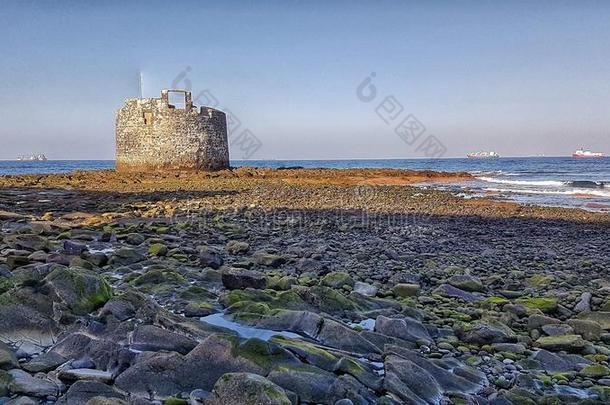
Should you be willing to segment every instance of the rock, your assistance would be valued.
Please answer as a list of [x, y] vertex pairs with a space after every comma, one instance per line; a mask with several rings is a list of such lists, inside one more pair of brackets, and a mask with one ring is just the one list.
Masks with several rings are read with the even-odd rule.
[[610, 312], [602, 311], [591, 312], [581, 313], [578, 318], [581, 319], [597, 322], [604, 330], [610, 330]]
[[152, 325], [140, 325], [134, 331], [131, 339], [130, 346], [133, 349], [143, 351], [161, 351], [161, 350], [178, 352], [185, 355], [197, 346], [197, 341], [182, 335], [168, 331]]
[[222, 271], [222, 282], [225, 288], [230, 290], [250, 288], [259, 289], [264, 289], [267, 285], [267, 279], [263, 273], [256, 271], [237, 268], [229, 268]]
[[112, 382], [112, 373], [105, 371], [93, 369], [81, 368], [79, 369], [64, 369], [59, 372], [58, 377], [63, 380], [75, 381], [78, 380], [95, 381], [105, 383]]
[[122, 247], [113, 253], [109, 260], [109, 264], [116, 266], [124, 266], [136, 263], [145, 260], [146, 257], [134, 249], [132, 248]]
[[484, 292], [488, 289], [484, 286], [478, 278], [468, 275], [453, 275], [448, 279], [448, 283], [453, 286], [461, 290], [472, 292]]
[[479, 372], [456, 361], [432, 360], [423, 357], [414, 351], [394, 346], [389, 346], [386, 351], [387, 355], [385, 364], [386, 376], [384, 383], [384, 387], [408, 403], [423, 404], [439, 403], [441, 395], [448, 392], [471, 394], [479, 391], [489, 383], [484, 374]]
[[546, 313], [552, 313], [558, 310], [558, 301], [556, 297], [527, 297], [525, 298], [518, 298], [516, 301], [517, 303], [522, 305], [531, 310], [540, 310]]
[[129, 234], [124, 236], [125, 243], [136, 246], [142, 244], [146, 239], [143, 235], [136, 233], [131, 233]]
[[531, 355], [529, 359], [539, 362], [541, 366], [545, 371], [550, 373], [563, 372], [573, 371], [574, 365], [564, 358], [557, 354], [555, 354], [543, 349], [540, 349]]
[[294, 392], [298, 395], [300, 402], [323, 403], [327, 403], [328, 391], [336, 379], [333, 374], [309, 365], [303, 364], [299, 366], [283, 367], [272, 370], [267, 377], [268, 379], [286, 390]]
[[414, 342], [419, 339], [425, 339], [431, 342], [432, 338], [424, 325], [420, 322], [412, 318], [407, 317], [399, 318], [388, 318], [384, 316], [378, 316], [375, 323], [375, 332], [377, 332], [385, 335], [402, 339]]
[[184, 308], [183, 312], [185, 317], [202, 317], [210, 315], [218, 312], [212, 305], [204, 303], [190, 303]]
[[361, 294], [368, 297], [374, 297], [377, 293], [377, 287], [374, 286], [370, 284], [362, 282], [355, 282], [353, 289], [354, 292]]
[[529, 316], [527, 323], [527, 327], [528, 331], [540, 328], [545, 325], [554, 324], [559, 324], [560, 322], [559, 320], [554, 318], [538, 314], [534, 314]]
[[592, 378], [599, 378], [604, 377], [610, 375], [610, 369], [606, 366], [599, 364], [592, 364], [586, 366], [578, 372], [582, 376]]
[[40, 355], [35, 357], [28, 362], [23, 364], [22, 367], [26, 370], [33, 373], [38, 372], [47, 372], [55, 369], [69, 360], [65, 357], [57, 353], [51, 351]]
[[247, 242], [234, 240], [230, 240], [226, 245], [225, 248], [229, 253], [234, 254], [241, 254], [245, 253], [249, 250], [250, 246]]
[[236, 338], [214, 333], [201, 342], [185, 356], [172, 352], [166, 354], [158, 353], [152, 356], [144, 356], [133, 365], [115, 378], [115, 386], [124, 391], [139, 396], [146, 396], [152, 391], [161, 396], [170, 396], [200, 388], [211, 391], [216, 381], [225, 373], [240, 372], [263, 374], [264, 368], [253, 360], [264, 360], [268, 365], [273, 364], [274, 357], [280, 356], [279, 352], [275, 356], [269, 351], [265, 351], [266, 344], [261, 345], [256, 353], [244, 346], [246, 342], [240, 346]]
[[216, 249], [211, 247], [205, 246], [201, 246], [198, 248], [199, 256], [199, 264], [204, 267], [210, 267], [214, 269], [218, 269], [223, 265], [224, 261], [220, 252]]
[[63, 244], [63, 248], [64, 252], [68, 255], [79, 255], [84, 252], [87, 251], [87, 245], [83, 244], [69, 240], [65, 240]]
[[336, 348], [354, 353], [365, 354], [379, 353], [379, 349], [373, 344], [362, 337], [352, 329], [339, 322], [325, 318], [315, 338], [323, 344]]
[[17, 359], [11, 348], [1, 341], [0, 342], [0, 369], [7, 370], [20, 367]]
[[581, 335], [584, 339], [592, 341], [598, 341], [601, 337], [603, 330], [600, 324], [596, 322], [588, 320], [578, 319], [570, 319], [565, 322], [571, 326], [575, 334]]
[[320, 282], [321, 285], [333, 288], [340, 288], [345, 286], [354, 287], [354, 281], [348, 273], [344, 272], [330, 272], [324, 276]]
[[543, 325], [541, 328], [544, 333], [550, 336], [556, 336], [569, 334], [573, 334], [574, 332], [573, 328], [571, 326], [564, 324], [550, 324], [546, 325]]
[[45, 284], [57, 301], [62, 302], [73, 311], [76, 315], [84, 315], [100, 307], [112, 297], [112, 290], [108, 283], [95, 273], [89, 270], [68, 268], [60, 266], [54, 269], [44, 280]]
[[[121, 400], [125, 399], [123, 394], [120, 393], [110, 386], [100, 382], [92, 381], [81, 381], [83, 380], [73, 383], [68, 390], [56, 403], [58, 405], [77, 405], [86, 404], [93, 399], [102, 397], [108, 400]], [[115, 402], [111, 405], [120, 405], [120, 402]], [[98, 405], [105, 404], [103, 402]]]
[[371, 365], [348, 357], [342, 357], [335, 366], [333, 371], [338, 374], [348, 374], [354, 377], [354, 378], [365, 386], [375, 391], [379, 391], [382, 387], [383, 377], [376, 374]]
[[580, 335], [563, 335], [561, 336], [545, 336], [541, 337], [536, 341], [536, 345], [541, 348], [546, 350], [553, 351], [557, 351], [580, 352], [584, 348], [586, 343]]
[[381, 404], [390, 405], [385, 402], [379, 401], [372, 391], [362, 384], [349, 374], [343, 374], [336, 379], [329, 390], [327, 403], [336, 405], [341, 404], [347, 405], [352, 404]]
[[48, 251], [49, 247], [49, 244], [46, 238], [33, 234], [17, 234], [15, 235], [9, 235], [4, 238], [3, 242], [11, 248], [16, 249], [22, 249], [30, 251]]
[[591, 302], [592, 294], [589, 292], [583, 292], [578, 303], [574, 306], [574, 312], [579, 313], [592, 310], [591, 309]]
[[49, 378], [44, 378], [34, 377], [24, 371], [16, 369], [8, 371], [11, 379], [8, 385], [9, 390], [14, 393], [44, 398], [48, 396], [58, 396], [65, 388], [62, 383], [57, 380], [53, 380]]
[[400, 283], [393, 286], [392, 290], [395, 296], [402, 298], [413, 297], [419, 295], [421, 288], [419, 284], [405, 283]]
[[213, 398], [209, 399], [205, 404], [214, 405], [222, 405], [226, 404], [243, 405], [292, 405], [283, 389], [263, 376], [249, 373], [228, 373], [221, 376], [215, 384], [212, 392]]
[[167, 246], [161, 243], [154, 243], [149, 246], [149, 251], [148, 249], [149, 254], [150, 254], [154, 256], [166, 256], [168, 252], [168, 250]]
[[116, 398], [108, 398], [101, 396], [97, 396], [88, 400], [85, 405], [130, 405], [126, 401]]
[[456, 330], [456, 334], [459, 338], [463, 342], [481, 345], [496, 343], [510, 342], [514, 340], [514, 334], [509, 328], [498, 325], [479, 323], [468, 329], [460, 329]]
[[254, 253], [253, 258], [254, 262], [257, 264], [269, 267], [277, 268], [286, 262], [286, 259], [279, 255], [271, 253], [264, 251], [258, 251]]
[[443, 284], [436, 288], [433, 293], [444, 297], [451, 298], [456, 298], [462, 300], [466, 302], [473, 302], [481, 300], [482, 298], [469, 292], [460, 289], [448, 284]]
[[387, 391], [391, 392], [406, 403], [417, 405], [423, 405], [440, 403], [443, 394], [440, 386], [434, 378], [422, 368], [410, 361], [397, 356], [387, 356], [385, 364], [386, 375], [384, 381], [384, 387]]

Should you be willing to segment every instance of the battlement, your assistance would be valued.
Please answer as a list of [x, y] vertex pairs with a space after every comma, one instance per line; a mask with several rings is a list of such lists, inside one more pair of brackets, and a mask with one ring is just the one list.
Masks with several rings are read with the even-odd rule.
[[[191, 93], [185, 90], [163, 89], [160, 98], [132, 98], [126, 100], [124, 106], [116, 112], [116, 171], [194, 170], [217, 170], [229, 167], [229, 155], [225, 112], [207, 106], [197, 107], [193, 105]], [[170, 95], [175, 94], [183, 95], [184, 104], [176, 105], [170, 103]]]

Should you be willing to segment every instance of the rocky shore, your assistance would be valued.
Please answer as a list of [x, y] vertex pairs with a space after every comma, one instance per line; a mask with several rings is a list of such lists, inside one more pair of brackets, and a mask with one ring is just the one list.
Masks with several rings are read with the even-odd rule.
[[212, 173], [120, 174], [110, 171], [0, 178], [0, 404], [302, 404], [517, 404], [610, 403], [610, 215], [571, 209], [525, 206], [486, 198], [464, 199], [445, 192], [413, 186], [419, 182], [467, 180], [469, 175], [395, 170], [324, 170], [244, 168]]

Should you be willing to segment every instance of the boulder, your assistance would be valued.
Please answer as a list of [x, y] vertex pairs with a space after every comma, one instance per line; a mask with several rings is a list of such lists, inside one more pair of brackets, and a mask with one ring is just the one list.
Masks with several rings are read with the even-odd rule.
[[256, 374], [248, 373], [227, 373], [220, 377], [213, 387], [212, 396], [214, 396], [205, 403], [211, 405], [223, 405], [227, 404], [242, 405], [291, 405], [291, 402], [282, 388], [264, 377]]
[[7, 372], [9, 373], [11, 379], [8, 383], [8, 388], [12, 393], [44, 398], [48, 396], [58, 396], [66, 387], [58, 380], [46, 377], [34, 377], [22, 370], [14, 369]]
[[474, 294], [460, 289], [449, 284], [442, 284], [432, 292], [435, 294], [439, 295], [443, 297], [460, 299], [466, 302], [473, 302], [481, 300], [482, 298]]
[[62, 302], [77, 315], [84, 315], [100, 307], [110, 299], [112, 295], [112, 290], [108, 283], [98, 275], [92, 271], [78, 268], [69, 268], [61, 266], [57, 266], [44, 280], [46, 286], [50, 291], [55, 300]]
[[243, 241], [233, 240], [229, 240], [226, 245], [225, 248], [229, 253], [234, 254], [241, 254], [246, 253], [249, 249], [250, 247], [248, 243]]
[[328, 397], [328, 393], [330, 388], [336, 380], [336, 376], [333, 374], [309, 365], [303, 364], [298, 366], [282, 367], [272, 370], [267, 377], [268, 379], [284, 389], [291, 391], [297, 394], [300, 402], [313, 403], [329, 404]]
[[487, 289], [478, 278], [470, 275], [453, 275], [448, 279], [448, 283], [453, 286], [461, 290], [472, 292], [485, 292]]
[[353, 287], [354, 285], [354, 281], [348, 273], [344, 272], [330, 272], [321, 279], [320, 284], [327, 287], [336, 288], [340, 288], [344, 286]]
[[463, 342], [481, 345], [496, 343], [512, 342], [515, 338], [514, 334], [507, 326], [494, 325], [482, 323], [479, 323], [466, 329], [462, 328], [456, 330], [456, 334], [459, 338]]
[[586, 341], [582, 339], [581, 335], [562, 335], [560, 336], [545, 336], [541, 337], [535, 342], [537, 346], [543, 349], [551, 351], [556, 351], [579, 352], [585, 347]]
[[388, 318], [384, 316], [378, 316], [375, 323], [375, 332], [385, 335], [402, 339], [413, 342], [419, 339], [425, 339], [431, 342], [432, 338], [424, 325], [420, 322], [412, 318], [407, 317], [395, 318]]
[[198, 248], [199, 260], [199, 264], [204, 267], [210, 267], [214, 269], [218, 269], [223, 265], [224, 261], [220, 252], [216, 249], [211, 247], [205, 246], [201, 246]]
[[368, 297], [373, 297], [377, 294], [378, 288], [370, 284], [362, 282], [355, 282], [353, 289], [354, 292], [361, 294]]
[[256, 271], [237, 268], [229, 268], [222, 271], [222, 282], [225, 288], [230, 289], [228, 290], [249, 288], [260, 289], [264, 289], [267, 285], [267, 279], [263, 273]]
[[152, 325], [141, 325], [136, 328], [131, 336], [130, 348], [141, 351], [161, 351], [161, 350], [178, 352], [185, 355], [197, 346], [197, 342], [189, 337], [168, 331]]
[[[112, 387], [103, 383], [94, 381], [76, 381], [68, 390], [56, 403], [58, 405], [75, 405], [88, 404], [93, 398], [104, 398], [108, 400], [115, 400], [119, 401], [124, 399], [124, 395], [120, 393]], [[112, 405], [119, 405], [121, 402], [113, 402]], [[97, 404], [101, 405], [104, 403], [99, 403]], [[107, 405], [111, 404], [103, 404]]]
[[4, 243], [13, 249], [21, 249], [31, 251], [49, 251], [49, 244], [47, 239], [41, 236], [33, 234], [16, 234], [14, 235], [9, 235], [4, 238]]
[[19, 368], [19, 364], [17, 359], [11, 348], [0, 340], [0, 369], [8, 370], [15, 368]]
[[394, 286], [392, 290], [396, 297], [404, 298], [418, 296], [420, 292], [421, 288], [419, 284], [407, 283], [399, 283]]

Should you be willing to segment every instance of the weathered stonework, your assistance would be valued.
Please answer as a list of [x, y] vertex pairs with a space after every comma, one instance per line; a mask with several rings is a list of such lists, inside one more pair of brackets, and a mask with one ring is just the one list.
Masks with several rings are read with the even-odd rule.
[[[162, 90], [160, 98], [128, 99], [116, 115], [116, 171], [191, 170], [221, 170], [229, 167], [229, 156], [226, 119], [224, 112], [208, 107], [194, 107], [190, 92], [179, 90]], [[177, 108], [169, 103], [169, 94], [175, 92], [183, 94], [185, 98], [184, 108]]]

